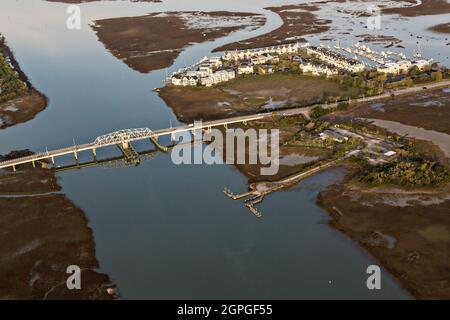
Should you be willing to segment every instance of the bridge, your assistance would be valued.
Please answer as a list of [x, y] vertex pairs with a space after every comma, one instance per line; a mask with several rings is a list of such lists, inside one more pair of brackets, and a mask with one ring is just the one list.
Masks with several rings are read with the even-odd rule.
[[[120, 156], [99, 160], [95, 159], [90, 161], [68, 165], [62, 166], [57, 166], [55, 169], [56, 172], [64, 172], [76, 170], [81, 170], [85, 168], [96, 167], [100, 167], [106, 169], [111, 169], [134, 166], [136, 163], [129, 160], [124, 154]], [[152, 160], [161, 152], [158, 150], [149, 150], [137, 153], [138, 155], [139, 163]]]
[[194, 135], [200, 130], [209, 130], [214, 127], [228, 127], [228, 125], [242, 123], [247, 125], [247, 122], [259, 120], [272, 117], [275, 113], [269, 112], [267, 113], [230, 118], [223, 120], [217, 120], [174, 127], [153, 131], [148, 128], [140, 128], [120, 130], [115, 132], [99, 136], [93, 142], [85, 144], [71, 146], [51, 151], [46, 151], [41, 153], [0, 162], [0, 169], [11, 168], [15, 171], [17, 166], [30, 163], [35, 167], [37, 162], [45, 160], [50, 160], [54, 166], [55, 158], [69, 154], [73, 154], [76, 160], [78, 160], [78, 154], [87, 151], [91, 151], [96, 158], [98, 149], [116, 145], [120, 148], [125, 157], [131, 160], [138, 161], [139, 157], [132, 147], [131, 142], [147, 139], [154, 143], [159, 150], [166, 152], [168, 147], [163, 146], [158, 143], [159, 138], [163, 136], [171, 136], [172, 141], [176, 141], [176, 135], [185, 132], [190, 132]]
[[[78, 153], [85, 151], [92, 151], [95, 158], [97, 149], [115, 145], [119, 146], [126, 157], [137, 159], [136, 154], [130, 143], [134, 141], [149, 139], [153, 142], [160, 151], [167, 151], [164, 146], [159, 145], [158, 140], [161, 136], [171, 136], [172, 141], [175, 141], [175, 135], [190, 130], [194, 135], [197, 130], [210, 129], [214, 127], [222, 126], [226, 127], [231, 124], [243, 123], [268, 118], [275, 116], [291, 116], [303, 114], [308, 119], [314, 106], [302, 108], [294, 108], [264, 113], [205, 122], [200, 125], [193, 124], [153, 131], [148, 128], [127, 129], [118, 131], [98, 137], [94, 142], [41, 153], [25, 157], [0, 162], [0, 169], [11, 168], [15, 170], [18, 165], [32, 163], [34, 167], [37, 161], [47, 160], [50, 159], [54, 165], [56, 157], [71, 154], [73, 154], [78, 161]], [[450, 80], [446, 80], [437, 83], [429, 84], [425, 87], [417, 86], [409, 88], [401, 89], [395, 91], [395, 96], [416, 93], [425, 90], [430, 90], [440, 88], [446, 88], [450, 86]], [[352, 102], [363, 103], [372, 102], [390, 98], [393, 92], [386, 92], [379, 95], [356, 99]], [[336, 108], [338, 103], [321, 104], [324, 109], [329, 109]]]

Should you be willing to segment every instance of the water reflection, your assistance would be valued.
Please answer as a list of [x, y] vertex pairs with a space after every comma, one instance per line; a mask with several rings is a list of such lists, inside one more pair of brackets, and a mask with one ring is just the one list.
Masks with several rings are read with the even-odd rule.
[[[96, 164], [89, 165], [91, 158], [80, 158], [80, 163], [86, 163], [82, 170], [72, 170], [73, 158], [61, 159], [58, 176], [64, 193], [87, 213], [96, 243], [96, 254], [103, 272], [107, 273], [117, 285], [124, 298], [210, 298], [403, 298], [408, 297], [392, 279], [385, 274], [382, 292], [369, 292], [365, 286], [366, 267], [374, 262], [350, 241], [321, 223], [328, 217], [315, 203], [317, 193], [342, 177], [343, 172], [332, 170], [309, 179], [293, 190], [270, 195], [261, 206], [265, 214], [262, 220], [255, 219], [242, 204], [229, 200], [222, 192], [224, 185], [239, 193], [247, 190], [247, 179], [232, 166], [177, 166], [172, 163], [168, 154], [159, 153], [150, 161], [141, 161], [139, 166], [120, 166], [112, 170], [104, 170]], [[0, 15], [0, 29], [6, 37], [23, 69], [37, 88], [51, 99], [48, 108], [32, 121], [3, 130], [1, 134], [0, 153], [29, 148], [37, 152], [64, 146], [75, 137], [77, 143], [89, 142], [92, 137], [124, 128], [149, 127], [156, 130], [178, 122], [172, 112], [151, 89], [161, 86], [166, 70], [160, 70], [145, 75], [133, 71], [106, 51], [88, 25], [95, 19], [140, 15], [153, 11], [176, 10], [220, 10], [262, 12], [268, 17], [268, 24], [255, 32], [237, 32], [226, 38], [189, 47], [178, 58], [168, 72], [198, 60], [217, 46], [266, 32], [280, 26], [281, 20], [274, 14], [262, 9], [266, 6], [283, 4], [282, 0], [222, 1], [203, 0], [191, 2], [167, 0], [162, 3], [96, 2], [83, 4], [83, 29], [78, 32], [65, 29], [66, 5], [37, 0], [2, 0]], [[112, 162], [119, 155], [116, 147], [100, 151], [98, 157]], [[139, 152], [146, 150], [144, 145], [135, 144]]]

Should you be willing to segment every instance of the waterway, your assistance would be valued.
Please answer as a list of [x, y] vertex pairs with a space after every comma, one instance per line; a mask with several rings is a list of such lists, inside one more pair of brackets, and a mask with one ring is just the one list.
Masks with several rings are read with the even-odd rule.
[[[100, 270], [109, 275], [123, 298], [152, 299], [175, 298], [185, 299], [208, 298], [290, 299], [307, 298], [373, 298], [404, 299], [410, 296], [384, 271], [381, 291], [369, 291], [366, 286], [366, 268], [375, 262], [351, 241], [327, 226], [327, 214], [315, 204], [317, 192], [343, 177], [343, 170], [333, 169], [308, 179], [292, 190], [269, 195], [259, 207], [263, 213], [262, 219], [255, 218], [241, 203], [230, 200], [221, 192], [225, 186], [237, 193], [247, 190], [246, 179], [231, 165], [173, 165], [169, 155], [160, 154], [136, 167], [106, 168], [94, 167], [57, 174], [65, 194], [85, 211], [94, 234]], [[99, 135], [124, 128], [147, 127], [159, 129], [178, 123], [172, 112], [151, 89], [161, 86], [165, 73], [198, 60], [219, 45], [271, 30], [282, 24], [279, 17], [262, 9], [268, 5], [280, 5], [286, 1], [257, 1], [235, 2], [203, 0], [189, 2], [168, 0], [163, 3], [96, 2], [82, 5], [83, 29], [75, 31], [65, 28], [67, 5], [35, 0], [2, 0], [0, 15], [0, 31], [5, 35], [21, 66], [35, 87], [49, 97], [49, 107], [32, 121], [0, 131], [0, 153], [27, 148], [37, 152], [69, 145], [89, 142]], [[241, 31], [213, 42], [195, 45], [185, 50], [169, 69], [143, 74], [133, 71], [106, 50], [88, 25], [95, 19], [137, 15], [164, 10], [219, 10], [263, 12], [268, 18], [267, 25], [254, 32]], [[99, 158], [118, 155], [117, 149], [99, 150]], [[138, 151], [151, 147], [149, 141], [136, 144]], [[59, 165], [71, 163], [73, 159], [69, 156], [59, 160]], [[87, 160], [92, 156], [84, 153], [80, 160]]]

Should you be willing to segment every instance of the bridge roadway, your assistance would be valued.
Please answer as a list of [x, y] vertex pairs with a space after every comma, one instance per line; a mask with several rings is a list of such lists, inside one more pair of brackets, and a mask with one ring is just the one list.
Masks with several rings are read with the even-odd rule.
[[[242, 123], [269, 118], [273, 116], [292, 116], [302, 114], [308, 117], [313, 107], [308, 107], [304, 108], [295, 108], [276, 111], [212, 121], [202, 123], [200, 127], [193, 124], [153, 131], [147, 128], [123, 130], [99, 137], [94, 142], [41, 153], [25, 157], [0, 162], [0, 169], [13, 167], [14, 171], [18, 165], [30, 163], [34, 166], [37, 161], [51, 159], [54, 164], [54, 158], [60, 156], [70, 154], [74, 154], [75, 158], [78, 159], [78, 153], [91, 150], [95, 156], [97, 149], [114, 145], [121, 144], [127, 149], [129, 142], [147, 139], [150, 138], [157, 139], [162, 136], [173, 135], [184, 132], [222, 126], [226, 126], [231, 124]], [[391, 97], [392, 92], [387, 92], [380, 95], [353, 100], [359, 103], [370, 102]], [[393, 92], [396, 96], [423, 91], [425, 89], [419, 85], [414, 87], [397, 90]], [[439, 82], [426, 85], [427, 90], [439, 88], [444, 88], [450, 86], [450, 80], [446, 80]], [[337, 107], [337, 103], [320, 105], [325, 109]]]
[[15, 170], [17, 165], [32, 163], [34, 167], [37, 161], [51, 159], [54, 165], [56, 156], [57, 157], [69, 154], [74, 154], [75, 158], [78, 159], [78, 153], [86, 151], [92, 151], [96, 156], [96, 150], [102, 148], [117, 145], [121, 145], [127, 148], [130, 142], [152, 138], [157, 139], [163, 136], [174, 135], [189, 131], [193, 132], [198, 130], [221, 126], [225, 126], [238, 123], [246, 123], [252, 121], [259, 120], [273, 116], [272, 112], [267, 113], [245, 116], [235, 117], [222, 120], [217, 120], [205, 122], [198, 124], [192, 124], [169, 128], [153, 131], [147, 128], [124, 130], [119, 131], [99, 137], [94, 142], [53, 150], [15, 159], [0, 162], [0, 169], [11, 168]]

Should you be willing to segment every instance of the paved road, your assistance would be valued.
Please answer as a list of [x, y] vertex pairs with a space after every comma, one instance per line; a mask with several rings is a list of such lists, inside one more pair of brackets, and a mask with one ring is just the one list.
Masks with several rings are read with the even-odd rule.
[[[276, 116], [292, 116], [301, 114], [309, 118], [310, 111], [315, 107], [306, 107], [302, 108], [296, 108], [244, 116], [235, 117], [224, 119], [205, 122], [198, 124], [192, 124], [158, 130], [152, 132], [152, 137], [157, 138], [161, 136], [170, 135], [200, 129], [206, 129], [214, 127], [259, 120]], [[40, 160], [49, 159], [68, 154], [76, 154], [79, 152], [90, 150], [94, 150], [116, 144], [125, 141], [114, 141], [107, 144], [99, 145], [92, 143], [69, 147], [37, 154], [16, 159], [0, 162], [0, 168], [14, 167], [21, 164], [29, 163], [33, 163]], [[352, 100], [355, 102], [364, 103], [392, 97], [390, 92], [377, 96]], [[424, 90], [422, 86], [418, 86], [394, 91], [395, 95], [402, 95], [420, 92]], [[444, 81], [432, 84], [426, 86], [428, 90], [450, 86], [450, 80]], [[337, 108], [338, 103], [322, 104], [323, 109]], [[150, 136], [128, 139], [127, 142], [130, 142], [150, 138]]]

